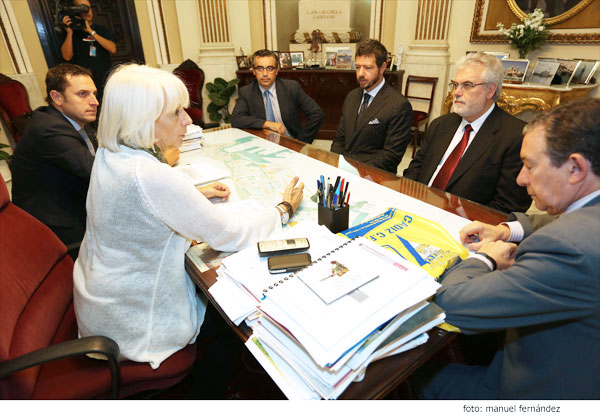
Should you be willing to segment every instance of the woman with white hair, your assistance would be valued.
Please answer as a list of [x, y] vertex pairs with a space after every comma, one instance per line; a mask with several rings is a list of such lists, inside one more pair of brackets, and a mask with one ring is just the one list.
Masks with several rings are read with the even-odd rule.
[[115, 69], [106, 84], [98, 132], [99, 148], [92, 171], [87, 200], [86, 232], [74, 270], [74, 302], [80, 336], [105, 335], [117, 341], [123, 358], [139, 362], [148, 362], [155, 369], [168, 357], [197, 339], [204, 319], [206, 300], [196, 294], [194, 285], [184, 270], [184, 255], [193, 240], [202, 240], [216, 250], [235, 251], [265, 238], [281, 229], [282, 218], [294, 213], [302, 200], [303, 186], [295, 177], [284, 191], [282, 203], [253, 215], [233, 216], [210, 203], [209, 198], [227, 199], [230, 191], [224, 184], [218, 183], [197, 189], [181, 174], [165, 163], [163, 155], [180, 146], [187, 127], [191, 120], [184, 109], [189, 103], [188, 90], [174, 74], [142, 65], [128, 64]]

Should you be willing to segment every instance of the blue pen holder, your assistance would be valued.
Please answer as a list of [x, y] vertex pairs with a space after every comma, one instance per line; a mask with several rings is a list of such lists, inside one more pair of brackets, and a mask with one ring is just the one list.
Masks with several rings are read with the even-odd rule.
[[318, 225], [324, 225], [333, 233], [337, 233], [342, 231], [348, 229], [349, 217], [349, 212], [350, 206], [344, 206], [340, 208], [334, 209], [330, 209], [324, 206], [320, 205], [318, 207]]

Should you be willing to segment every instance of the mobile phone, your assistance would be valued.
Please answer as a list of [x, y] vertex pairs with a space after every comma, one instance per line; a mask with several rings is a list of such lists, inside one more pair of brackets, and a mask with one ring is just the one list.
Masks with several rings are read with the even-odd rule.
[[311, 257], [309, 253], [300, 253], [296, 254], [284, 255], [269, 257], [268, 260], [268, 269], [271, 274], [293, 272], [311, 264]]
[[259, 255], [260, 257], [287, 254], [303, 251], [309, 249], [310, 245], [307, 238], [293, 238], [291, 239], [287, 239], [263, 241], [257, 243]]

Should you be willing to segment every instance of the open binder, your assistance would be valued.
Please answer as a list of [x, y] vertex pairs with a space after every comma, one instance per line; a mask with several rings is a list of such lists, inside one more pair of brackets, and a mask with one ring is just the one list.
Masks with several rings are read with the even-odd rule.
[[[366, 246], [363, 239], [357, 240], [353, 239], [342, 244], [314, 261], [309, 265], [275, 282], [263, 291], [263, 295], [267, 295], [269, 291], [274, 291], [278, 286], [283, 284], [290, 279], [299, 278], [316, 294], [326, 303], [328, 304], [349, 293], [370, 281], [378, 277], [376, 270], [361, 259], [366, 251], [371, 251], [370, 247]], [[403, 271], [407, 270], [402, 265], [396, 264]]]

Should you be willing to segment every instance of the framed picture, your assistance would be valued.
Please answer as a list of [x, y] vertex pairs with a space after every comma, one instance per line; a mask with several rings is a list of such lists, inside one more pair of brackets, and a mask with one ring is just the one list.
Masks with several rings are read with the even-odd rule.
[[326, 57], [325, 66], [328, 68], [334, 68], [336, 67], [337, 59], [337, 51], [326, 51]]
[[236, 56], [236, 62], [239, 70], [247, 69], [251, 69], [250, 68], [249, 60], [247, 56]]
[[544, 85], [549, 86], [553, 79], [560, 64], [556, 62], [545, 60], [538, 60], [530, 78], [530, 82]]
[[528, 69], [530, 61], [527, 59], [504, 59], [501, 60], [504, 70], [504, 82], [515, 83], [522, 83], [524, 79]]
[[576, 84], [593, 84], [594, 75], [596, 71], [600, 65], [600, 61], [587, 59], [582, 59], [573, 76], [571, 83]]
[[337, 64], [337, 54], [338, 48], [336, 47], [326, 47], [325, 50], [325, 67], [328, 68], [335, 68]]
[[388, 55], [386, 61], [386, 69], [388, 70], [392, 70], [393, 64], [394, 66], [395, 55], [391, 53], [388, 52]]
[[290, 52], [291, 60], [293, 68], [303, 64], [304, 62], [304, 52], [300, 51], [296, 52]]
[[[505, 27], [510, 27], [512, 23], [519, 23], [524, 16], [533, 11], [531, 7], [542, 8], [546, 17], [543, 22], [549, 26], [550, 35], [548, 39], [548, 43], [577, 44], [600, 44], [600, 27], [597, 20], [600, 12], [600, 1], [594, 0], [572, 0], [568, 2], [543, 2], [515, 0], [475, 0], [475, 7], [471, 32], [470, 41], [476, 43], [508, 43], [497, 29], [496, 24], [501, 21]], [[562, 9], [551, 10], [551, 6], [558, 6]]]
[[340, 49], [337, 51], [336, 64], [336, 68], [343, 69], [351, 69], [352, 67], [352, 50], [350, 49]]
[[283, 69], [291, 69], [293, 68], [292, 63], [290, 52], [280, 52], [279, 54], [280, 68]]
[[577, 59], [556, 59], [559, 65], [556, 75], [560, 81], [559, 83], [562, 85], [569, 85], [574, 75], [577, 70], [581, 60]]

